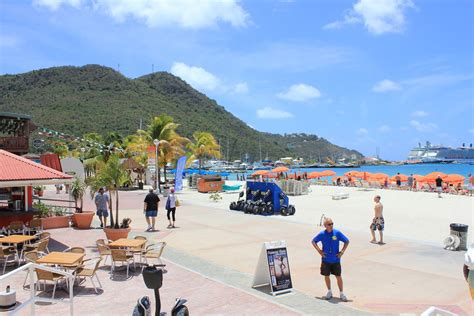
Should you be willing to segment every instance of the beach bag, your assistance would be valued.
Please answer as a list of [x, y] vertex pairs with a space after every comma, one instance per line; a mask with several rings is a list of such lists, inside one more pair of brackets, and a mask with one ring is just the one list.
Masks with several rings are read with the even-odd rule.
[[175, 206], [178, 207], [180, 206], [180, 202], [176, 196], [175, 201]]

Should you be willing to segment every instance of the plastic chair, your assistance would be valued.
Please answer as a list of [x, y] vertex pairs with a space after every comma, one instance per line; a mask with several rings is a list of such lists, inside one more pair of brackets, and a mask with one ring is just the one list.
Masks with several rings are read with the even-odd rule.
[[[97, 295], [98, 293], [97, 288], [94, 283], [93, 278], [95, 276], [99, 284], [100, 288], [102, 288], [102, 286], [97, 274], [98, 273], [96, 273], [100, 265], [101, 259], [103, 258], [99, 257], [97, 258], [93, 258], [84, 260], [82, 267], [81, 265], [76, 271], [75, 276], [77, 278], [89, 278], [93, 286], [96, 293]], [[87, 268], [88, 266], [92, 266], [92, 268]], [[84, 264], [86, 261], [88, 263]]]
[[[20, 262], [17, 250], [15, 248], [7, 247], [0, 247], [0, 260], [2, 260], [4, 261], [3, 272], [2, 274], [4, 274], [6, 269], [6, 266], [8, 262], [13, 262], [17, 261], [19, 267], [20, 263]], [[11, 257], [15, 260], [11, 261], [7, 260]]]
[[[24, 253], [25, 263], [36, 263], [37, 261], [44, 253], [39, 252], [35, 251]], [[25, 287], [29, 274], [29, 268], [23, 284], [23, 287]]]
[[123, 267], [124, 262], [127, 266], [127, 270], [126, 272], [127, 274], [127, 279], [129, 275], [129, 271], [130, 261], [131, 263], [132, 261], [135, 268], [135, 263], [133, 254], [129, 253], [125, 250], [121, 249], [112, 249], [111, 252], [112, 261], [111, 270], [112, 273], [115, 272], [116, 262], [120, 262]]
[[[140, 261], [138, 262], [142, 263], [142, 254], [144, 253], [146, 245], [146, 243], [145, 242], [142, 246], [136, 247], [132, 247], [130, 248], [130, 252], [134, 255], [140, 255]], [[147, 241], [147, 238], [143, 236], [135, 236], [134, 239], [139, 240], [143, 240]]]
[[104, 258], [105, 256], [104, 263], [105, 264], [106, 262], [108, 257], [111, 256], [111, 251], [109, 247], [106, 244], [104, 239], [100, 239], [96, 241], [96, 244], [101, 258]]
[[33, 231], [35, 235], [43, 232], [43, 228], [42, 223], [40, 218], [35, 218], [30, 221], [28, 227], [28, 232], [30, 235]]

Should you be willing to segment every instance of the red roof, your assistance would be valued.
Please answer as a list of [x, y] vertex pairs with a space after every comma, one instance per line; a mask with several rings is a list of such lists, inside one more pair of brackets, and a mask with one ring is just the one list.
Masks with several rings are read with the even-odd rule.
[[72, 179], [72, 176], [66, 174], [24, 158], [0, 149], [0, 181], [13, 181], [36, 180], [63, 179]]

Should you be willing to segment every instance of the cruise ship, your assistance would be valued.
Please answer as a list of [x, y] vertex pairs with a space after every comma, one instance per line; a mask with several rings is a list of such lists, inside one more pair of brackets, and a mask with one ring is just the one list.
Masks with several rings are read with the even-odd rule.
[[419, 143], [418, 147], [413, 148], [410, 152], [407, 158], [409, 162], [436, 163], [465, 163], [474, 164], [474, 149], [471, 143], [468, 147], [464, 144], [460, 147], [454, 148], [441, 145], [433, 145], [429, 142], [426, 142], [425, 146], [423, 146]]

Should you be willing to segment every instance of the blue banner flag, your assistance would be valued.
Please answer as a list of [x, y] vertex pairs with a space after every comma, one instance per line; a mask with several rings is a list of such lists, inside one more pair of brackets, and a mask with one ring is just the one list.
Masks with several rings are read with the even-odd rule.
[[175, 180], [175, 191], [181, 191], [183, 188], [183, 173], [186, 162], [186, 156], [183, 156], [178, 159], [176, 167]]

